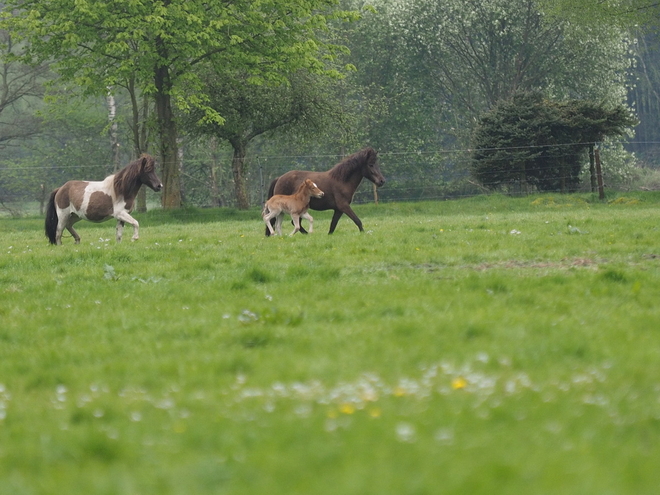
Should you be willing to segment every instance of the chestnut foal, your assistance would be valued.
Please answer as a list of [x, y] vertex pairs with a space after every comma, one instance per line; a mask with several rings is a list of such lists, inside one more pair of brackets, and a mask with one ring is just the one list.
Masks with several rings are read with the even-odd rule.
[[291, 195], [273, 195], [265, 204], [262, 213], [263, 219], [269, 230], [269, 235], [275, 235], [270, 219], [275, 218], [275, 229], [278, 235], [282, 235], [281, 226], [284, 215], [286, 213], [290, 214], [295, 228], [290, 235], [293, 235], [300, 230], [300, 219], [305, 217], [309, 222], [309, 232], [313, 232], [313, 218], [308, 212], [311, 197], [321, 198], [324, 194], [311, 179], [305, 179], [300, 185], [295, 193]]

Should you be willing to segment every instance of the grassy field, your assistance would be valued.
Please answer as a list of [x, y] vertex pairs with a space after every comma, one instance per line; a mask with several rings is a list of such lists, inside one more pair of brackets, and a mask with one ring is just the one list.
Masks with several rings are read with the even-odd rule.
[[656, 494], [660, 485], [660, 195], [649, 193], [598, 202], [587, 196], [481, 197], [450, 202], [367, 205], [355, 207], [367, 230], [362, 235], [345, 216], [334, 235], [328, 237], [329, 215], [314, 211], [316, 232], [307, 236], [265, 238], [258, 211], [186, 210], [136, 215], [142, 226], [140, 241], [114, 243], [114, 224], [79, 223], [82, 243], [76, 247], [69, 235], [60, 247], [48, 246], [40, 218], [0, 220], [0, 489], [1, 495], [164, 494]]

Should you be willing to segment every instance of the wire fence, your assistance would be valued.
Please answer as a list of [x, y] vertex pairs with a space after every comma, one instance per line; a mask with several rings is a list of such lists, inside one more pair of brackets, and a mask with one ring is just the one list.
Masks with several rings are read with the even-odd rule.
[[[485, 194], [492, 190], [484, 180], [476, 180], [472, 169], [475, 149], [447, 149], [413, 152], [379, 152], [380, 169], [388, 182], [377, 190], [365, 179], [354, 196], [354, 203], [442, 200]], [[573, 143], [565, 145], [479, 149], [479, 154], [490, 153], [494, 156], [493, 167], [511, 167], [512, 162], [522, 164], [524, 173], [515, 175], [507, 182], [498, 185], [498, 190], [510, 194], [523, 194], [537, 192], [569, 192], [558, 185], [577, 180], [576, 185], [578, 191], [590, 191], [592, 187], [585, 143]], [[110, 165], [79, 164], [55, 167], [44, 162], [31, 165], [0, 163], [0, 208], [19, 208], [26, 203], [43, 203], [51, 190], [69, 180], [100, 180], [113, 172]], [[184, 155], [180, 170], [182, 196], [185, 204], [197, 207], [236, 207], [231, 156], [216, 158], [188, 158]], [[261, 205], [267, 197], [268, 188], [272, 180], [290, 170], [326, 171], [343, 158], [340, 154], [312, 155], [251, 155], [246, 158], [243, 169], [250, 206]], [[660, 180], [653, 176], [650, 184], [641, 185], [635, 182], [634, 167], [610, 163], [607, 153], [603, 153], [603, 173], [606, 185], [611, 189], [660, 188]], [[543, 160], [544, 153], [551, 157], [554, 163], [571, 160], [576, 146], [585, 148], [576, 172], [575, 164], [549, 170], [550, 165]], [[552, 174], [555, 180], [542, 187], [532, 177]], [[149, 190], [149, 204], [158, 204], [158, 197]]]

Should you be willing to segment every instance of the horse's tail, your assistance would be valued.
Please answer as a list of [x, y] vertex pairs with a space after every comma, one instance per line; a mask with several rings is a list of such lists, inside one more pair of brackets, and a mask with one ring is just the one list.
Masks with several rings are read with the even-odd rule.
[[268, 191], [267, 199], [270, 199], [274, 194], [274, 192], [275, 186], [279, 178], [279, 177], [276, 178], [271, 181]]
[[[279, 177], [276, 178], [271, 181], [268, 191], [267, 200], [271, 198], [274, 194], [274, 192], [275, 186], [279, 178]], [[270, 231], [266, 226], [265, 230], [265, 234], [266, 236], [270, 236]], [[274, 219], [271, 219], [271, 224], [274, 225], [275, 221]]]
[[51, 244], [56, 244], [56, 232], [58, 223], [58, 219], [55, 202], [55, 196], [58, 190], [58, 188], [51, 193], [50, 198], [47, 204], [46, 212], [45, 225], [45, 233], [49, 240]]

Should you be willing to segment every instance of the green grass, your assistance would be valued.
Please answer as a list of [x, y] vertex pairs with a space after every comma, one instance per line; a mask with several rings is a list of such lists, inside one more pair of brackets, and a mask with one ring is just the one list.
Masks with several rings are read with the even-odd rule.
[[448, 202], [365, 205], [355, 207], [367, 230], [362, 235], [345, 216], [334, 235], [327, 236], [330, 214], [314, 211], [316, 232], [307, 236], [265, 238], [258, 211], [212, 210], [154, 211], [140, 216], [141, 240], [131, 244], [129, 226], [120, 245], [114, 242], [114, 223], [80, 223], [81, 245], [66, 236], [63, 247], [48, 246], [38, 218], [0, 219], [0, 493], [5, 494], [472, 494], [655, 494], [660, 483], [660, 305], [660, 195], [638, 193], [599, 203], [589, 195], [516, 198], [493, 196]]

